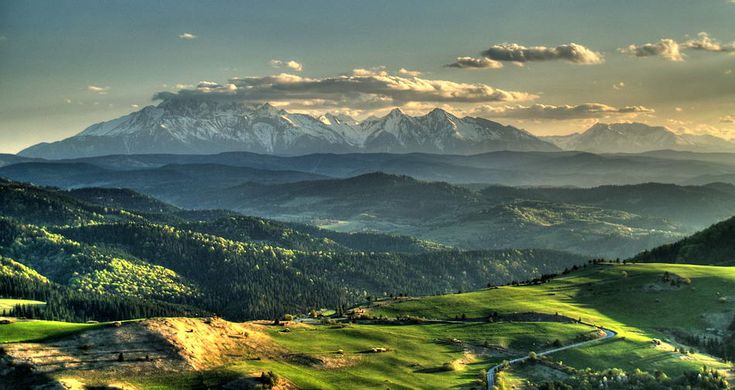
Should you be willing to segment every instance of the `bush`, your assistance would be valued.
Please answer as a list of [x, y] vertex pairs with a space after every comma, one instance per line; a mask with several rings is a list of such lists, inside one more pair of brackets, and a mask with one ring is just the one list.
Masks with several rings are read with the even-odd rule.
[[455, 360], [453, 361], [444, 363], [442, 366], [442, 370], [445, 371], [450, 371], [452, 372], [457, 371], [461, 371], [464, 367], [460, 360]]
[[528, 356], [529, 361], [533, 363], [537, 361], [538, 359], [538, 357], [536, 353], [532, 351], [532, 352], [529, 353]]
[[271, 388], [277, 384], [278, 380], [278, 375], [271, 371], [266, 372], [262, 372], [260, 378], [260, 382], [268, 388]]

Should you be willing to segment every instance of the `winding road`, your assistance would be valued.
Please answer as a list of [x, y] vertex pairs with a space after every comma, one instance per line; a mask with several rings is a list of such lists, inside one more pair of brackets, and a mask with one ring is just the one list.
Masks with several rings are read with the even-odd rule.
[[[616, 332], [612, 330], [595, 326], [597, 328], [605, 332], [605, 336], [592, 340], [585, 341], [547, 350], [536, 354], [538, 356], [543, 356], [569, 349], [583, 347], [617, 336]], [[487, 376], [488, 390], [492, 390], [495, 384], [495, 379], [497, 371], [503, 364], [501, 363], [488, 369]], [[517, 358], [507, 361], [510, 364], [522, 363], [529, 359], [528, 355]], [[594, 326], [590, 324], [586, 324], [584, 325]]]

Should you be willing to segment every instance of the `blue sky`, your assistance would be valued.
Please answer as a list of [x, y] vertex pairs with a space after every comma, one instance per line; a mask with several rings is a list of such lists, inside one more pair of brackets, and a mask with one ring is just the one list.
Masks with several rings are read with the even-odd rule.
[[[183, 89], [209, 96], [220, 94], [203, 94], [197, 83], [207, 80], [226, 88], [231, 78], [259, 77], [287, 73], [317, 84], [309, 101], [276, 96], [277, 103], [287, 109], [306, 112], [343, 111], [358, 116], [379, 115], [396, 106], [416, 115], [438, 105], [462, 115], [477, 115], [520, 126], [538, 134], [560, 134], [583, 130], [596, 121], [636, 120], [690, 132], [705, 132], [728, 137], [735, 137], [735, 57], [727, 45], [735, 39], [735, 3], [727, 0], [679, 1], [331, 1], [194, 2], [180, 1], [6, 1], [0, 2], [0, 144], [0, 152], [15, 152], [36, 142], [57, 140], [75, 134], [94, 122], [111, 119], [152, 103], [154, 93]], [[358, 81], [390, 79], [390, 88], [419, 87], [427, 83], [441, 89], [450, 84], [464, 94], [464, 85], [484, 85], [497, 90], [523, 93], [533, 98], [466, 102], [465, 98], [449, 99], [379, 96], [380, 103], [365, 104], [366, 96], [373, 100], [377, 95], [360, 93], [359, 102], [346, 95], [324, 97], [321, 81], [354, 74], [353, 69], [365, 69], [375, 74], [361, 73]], [[598, 62], [558, 55], [559, 51], [546, 50], [549, 60], [523, 62], [497, 61], [497, 67], [477, 69], [444, 67], [460, 57], [486, 58], [482, 51], [505, 42], [525, 48], [542, 46], [550, 50], [573, 42], [600, 56]], [[659, 54], [636, 56], [634, 51], [619, 52], [630, 45], [657, 44], [668, 38], [681, 49], [681, 58]], [[303, 67], [300, 71], [285, 66], [275, 67], [272, 60], [295, 61]], [[716, 49], [696, 49], [704, 31], [709, 42], [717, 43]], [[192, 39], [180, 39], [186, 32], [196, 36]]]

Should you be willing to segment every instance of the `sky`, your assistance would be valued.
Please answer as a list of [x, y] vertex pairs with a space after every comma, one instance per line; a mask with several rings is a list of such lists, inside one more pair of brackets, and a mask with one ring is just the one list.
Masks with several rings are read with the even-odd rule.
[[735, 0], [591, 0], [435, 1], [431, 0], [351, 1], [46, 1], [2, 0], [0, 10], [0, 153], [13, 153], [39, 142], [53, 141], [72, 136], [92, 124], [115, 118], [165, 99], [194, 98], [269, 102], [286, 110], [316, 114], [327, 112], [350, 114], [358, 118], [384, 114], [396, 106], [410, 114], [422, 114], [438, 106], [459, 115], [479, 116], [520, 127], [540, 136], [580, 132], [597, 122], [635, 121], [670, 127], [673, 131], [735, 137]]

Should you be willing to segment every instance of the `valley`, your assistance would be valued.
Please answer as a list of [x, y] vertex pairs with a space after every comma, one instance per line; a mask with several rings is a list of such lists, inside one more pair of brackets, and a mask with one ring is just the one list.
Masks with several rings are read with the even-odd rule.
[[[78, 160], [21, 162], [0, 167], [0, 175], [16, 180], [68, 189], [97, 188], [128, 188], [185, 209], [203, 210], [216, 209], [293, 223], [314, 225], [345, 233], [377, 233], [415, 237], [458, 249], [471, 250], [526, 248], [561, 250], [594, 257], [624, 258], [649, 248], [674, 241], [735, 213], [735, 185], [730, 183], [710, 183], [702, 185], [677, 184], [698, 177], [697, 166], [707, 171], [735, 172], [735, 165], [727, 163], [729, 155], [681, 154], [611, 156], [570, 154], [501, 153], [475, 156], [354, 154], [286, 157], [240, 153], [213, 155], [135, 155], [100, 157]], [[464, 180], [452, 174], [453, 181], [442, 181], [441, 170], [476, 174], [472, 170], [505, 169], [511, 177], [524, 178], [531, 172], [569, 170], [568, 177], [581, 178], [571, 172], [591, 171], [593, 162], [600, 167], [596, 181], [616, 181], [607, 172], [632, 169], [647, 176], [643, 179], [662, 182], [633, 182], [629, 184], [572, 187], [560, 184], [550, 187], [539, 184], [511, 186], [480, 182], [480, 176]], [[658, 176], [670, 163], [687, 168], [665, 170], [691, 176], [675, 179]]]
[[609, 0], [382, 1], [0, 0], [0, 390], [735, 390], [735, 56], [735, 0], [617, 2]]
[[[52, 382], [70, 388], [103, 386], [134, 389], [257, 388], [304, 389], [377, 388], [429, 388], [500, 389], [593, 388], [606, 377], [610, 388], [728, 388], [732, 381], [735, 274], [731, 274], [735, 185], [728, 183], [686, 184], [677, 180], [592, 186], [512, 186], [480, 181], [437, 181], [433, 167], [449, 167], [456, 172], [475, 169], [535, 169], [553, 160], [555, 172], [579, 170], [591, 161], [580, 154], [501, 153], [474, 156], [353, 154], [286, 157], [241, 153], [213, 155], [118, 155], [58, 161], [15, 159], [0, 168], [0, 217], [0, 340], [0, 382], [15, 388], [36, 388]], [[622, 156], [588, 155], [648, 168], [656, 159], [688, 166], [695, 178], [698, 165], [732, 170], [727, 155], [664, 152]], [[405, 174], [418, 169], [433, 175], [423, 180]], [[399, 173], [359, 171], [394, 166]]]

